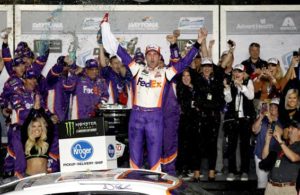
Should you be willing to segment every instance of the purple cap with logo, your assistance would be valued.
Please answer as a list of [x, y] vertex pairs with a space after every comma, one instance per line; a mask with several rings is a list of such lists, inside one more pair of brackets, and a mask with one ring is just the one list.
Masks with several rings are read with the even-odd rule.
[[94, 59], [90, 59], [86, 61], [85, 66], [87, 68], [98, 68], [99, 66], [98, 67], [98, 62]]
[[21, 64], [24, 64], [24, 62], [22, 58], [20, 57], [16, 57], [18, 58], [14, 58], [13, 62], [13, 66], [17, 66]]

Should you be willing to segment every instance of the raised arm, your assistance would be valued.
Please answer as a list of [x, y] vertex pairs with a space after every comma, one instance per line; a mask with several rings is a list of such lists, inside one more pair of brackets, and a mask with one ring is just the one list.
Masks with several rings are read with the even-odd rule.
[[203, 39], [201, 43], [199, 44], [201, 44], [201, 48], [202, 58], [208, 58], [209, 56], [207, 46], [206, 39], [207, 38]]
[[208, 52], [208, 56], [211, 60], [212, 59], [213, 47], [214, 43], [215, 45], [215, 40], [213, 39], [209, 41]]
[[229, 49], [227, 53], [224, 58], [224, 59], [221, 60], [220, 66], [225, 69], [226, 67], [230, 67], [232, 65], [233, 61], [233, 56], [234, 50], [236, 45], [234, 41], [232, 41], [232, 44], [229, 44]]
[[300, 155], [290, 149], [285, 143], [282, 139], [283, 131], [280, 127], [276, 126], [275, 130], [273, 134], [273, 136], [279, 144], [283, 152], [288, 159], [293, 162], [299, 162], [300, 160]]
[[180, 35], [180, 31], [178, 30], [174, 30], [172, 35], [167, 35], [166, 38], [167, 40], [170, 44], [170, 60], [169, 65], [172, 66], [176, 63], [182, 58], [180, 54], [179, 48], [177, 44], [177, 40]]
[[167, 79], [170, 80], [177, 74], [181, 73], [182, 71], [190, 65], [193, 59], [199, 50], [200, 47], [203, 40], [204, 39], [207, 37], [207, 30], [203, 28], [203, 29], [201, 28], [198, 33], [198, 37], [197, 42], [193, 45], [192, 49], [188, 52], [186, 56], [179, 61], [178, 63], [174, 64], [174, 66], [169, 68], [168, 69], [166, 73]]
[[292, 80], [296, 78], [295, 67], [295, 66], [299, 64], [299, 58], [295, 56], [293, 56], [291, 62], [291, 63], [285, 75], [280, 81], [281, 91], [285, 87], [289, 80]]
[[8, 75], [12, 75], [13, 71], [13, 61], [10, 50], [8, 44], [8, 39], [3, 39], [2, 48], [1, 53], [2, 51], [2, 57], [5, 68], [6, 66], [7, 72], [10, 74]]
[[101, 28], [100, 28], [97, 33], [97, 41], [99, 48], [99, 52], [98, 56], [99, 64], [101, 67], [106, 67], [107, 65], [105, 60], [104, 49], [103, 45], [102, 36]]

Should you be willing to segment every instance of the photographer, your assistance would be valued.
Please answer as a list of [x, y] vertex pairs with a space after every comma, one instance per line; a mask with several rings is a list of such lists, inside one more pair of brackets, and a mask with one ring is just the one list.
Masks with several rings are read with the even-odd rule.
[[[262, 156], [263, 148], [265, 144], [265, 138], [268, 130], [270, 129], [274, 131], [276, 125], [279, 125], [278, 115], [279, 115], [278, 109], [279, 103], [279, 99], [275, 98], [273, 98], [270, 103], [267, 110], [262, 109], [259, 116], [254, 123], [252, 127], [252, 129], [253, 133], [257, 135], [256, 139], [256, 143], [254, 151], [255, 159], [255, 163], [256, 173], [258, 180], [257, 184], [257, 188], [262, 189], [266, 188], [268, 180], [268, 172], [259, 168], [259, 163], [262, 159]], [[272, 138], [271, 142], [270, 147], [273, 148], [276, 146], [276, 142], [274, 138]]]
[[277, 153], [277, 157], [274, 165], [269, 175], [269, 180], [266, 188], [265, 195], [286, 195], [297, 194], [296, 190], [295, 185], [298, 172], [300, 165], [300, 123], [294, 120], [289, 123], [288, 129], [288, 143], [285, 143], [282, 138], [283, 130], [278, 126], [275, 127], [275, 131], [272, 133], [271, 129], [266, 135], [262, 158], [267, 158], [267, 156], [273, 154], [270, 150], [270, 145], [271, 139], [273, 136], [279, 145], [280, 145], [281, 151]]

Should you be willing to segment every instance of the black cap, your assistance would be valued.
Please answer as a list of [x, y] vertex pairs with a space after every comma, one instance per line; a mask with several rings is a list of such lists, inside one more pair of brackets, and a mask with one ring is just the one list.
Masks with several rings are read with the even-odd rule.
[[299, 129], [300, 129], [300, 122], [295, 120], [292, 120], [289, 124], [290, 128], [291, 126]]

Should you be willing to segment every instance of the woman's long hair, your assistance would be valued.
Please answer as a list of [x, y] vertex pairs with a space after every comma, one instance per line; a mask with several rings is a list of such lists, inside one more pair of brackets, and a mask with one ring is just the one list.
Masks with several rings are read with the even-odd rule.
[[[25, 148], [25, 154], [27, 155], [31, 155], [30, 152], [33, 146], [38, 151], [38, 155], [42, 155], [46, 153], [48, 149], [49, 145], [46, 141], [47, 139], [47, 124], [44, 118], [40, 117], [35, 117], [37, 118], [33, 118], [28, 127], [28, 140], [26, 141]], [[42, 129], [41, 136], [37, 139], [33, 137], [32, 130], [33, 123], [36, 123], [34, 122], [39, 122], [41, 125]]]
[[297, 89], [292, 88], [288, 90], [285, 97], [285, 109], [287, 110], [291, 108], [288, 106], [288, 97], [292, 94], [296, 94], [298, 102], [297, 103], [297, 108], [299, 108], [299, 93]]
[[280, 80], [283, 76], [282, 70], [280, 64], [280, 62], [278, 62], [277, 66], [276, 64], [277, 71], [275, 75], [274, 74], [274, 78], [277, 80]]

